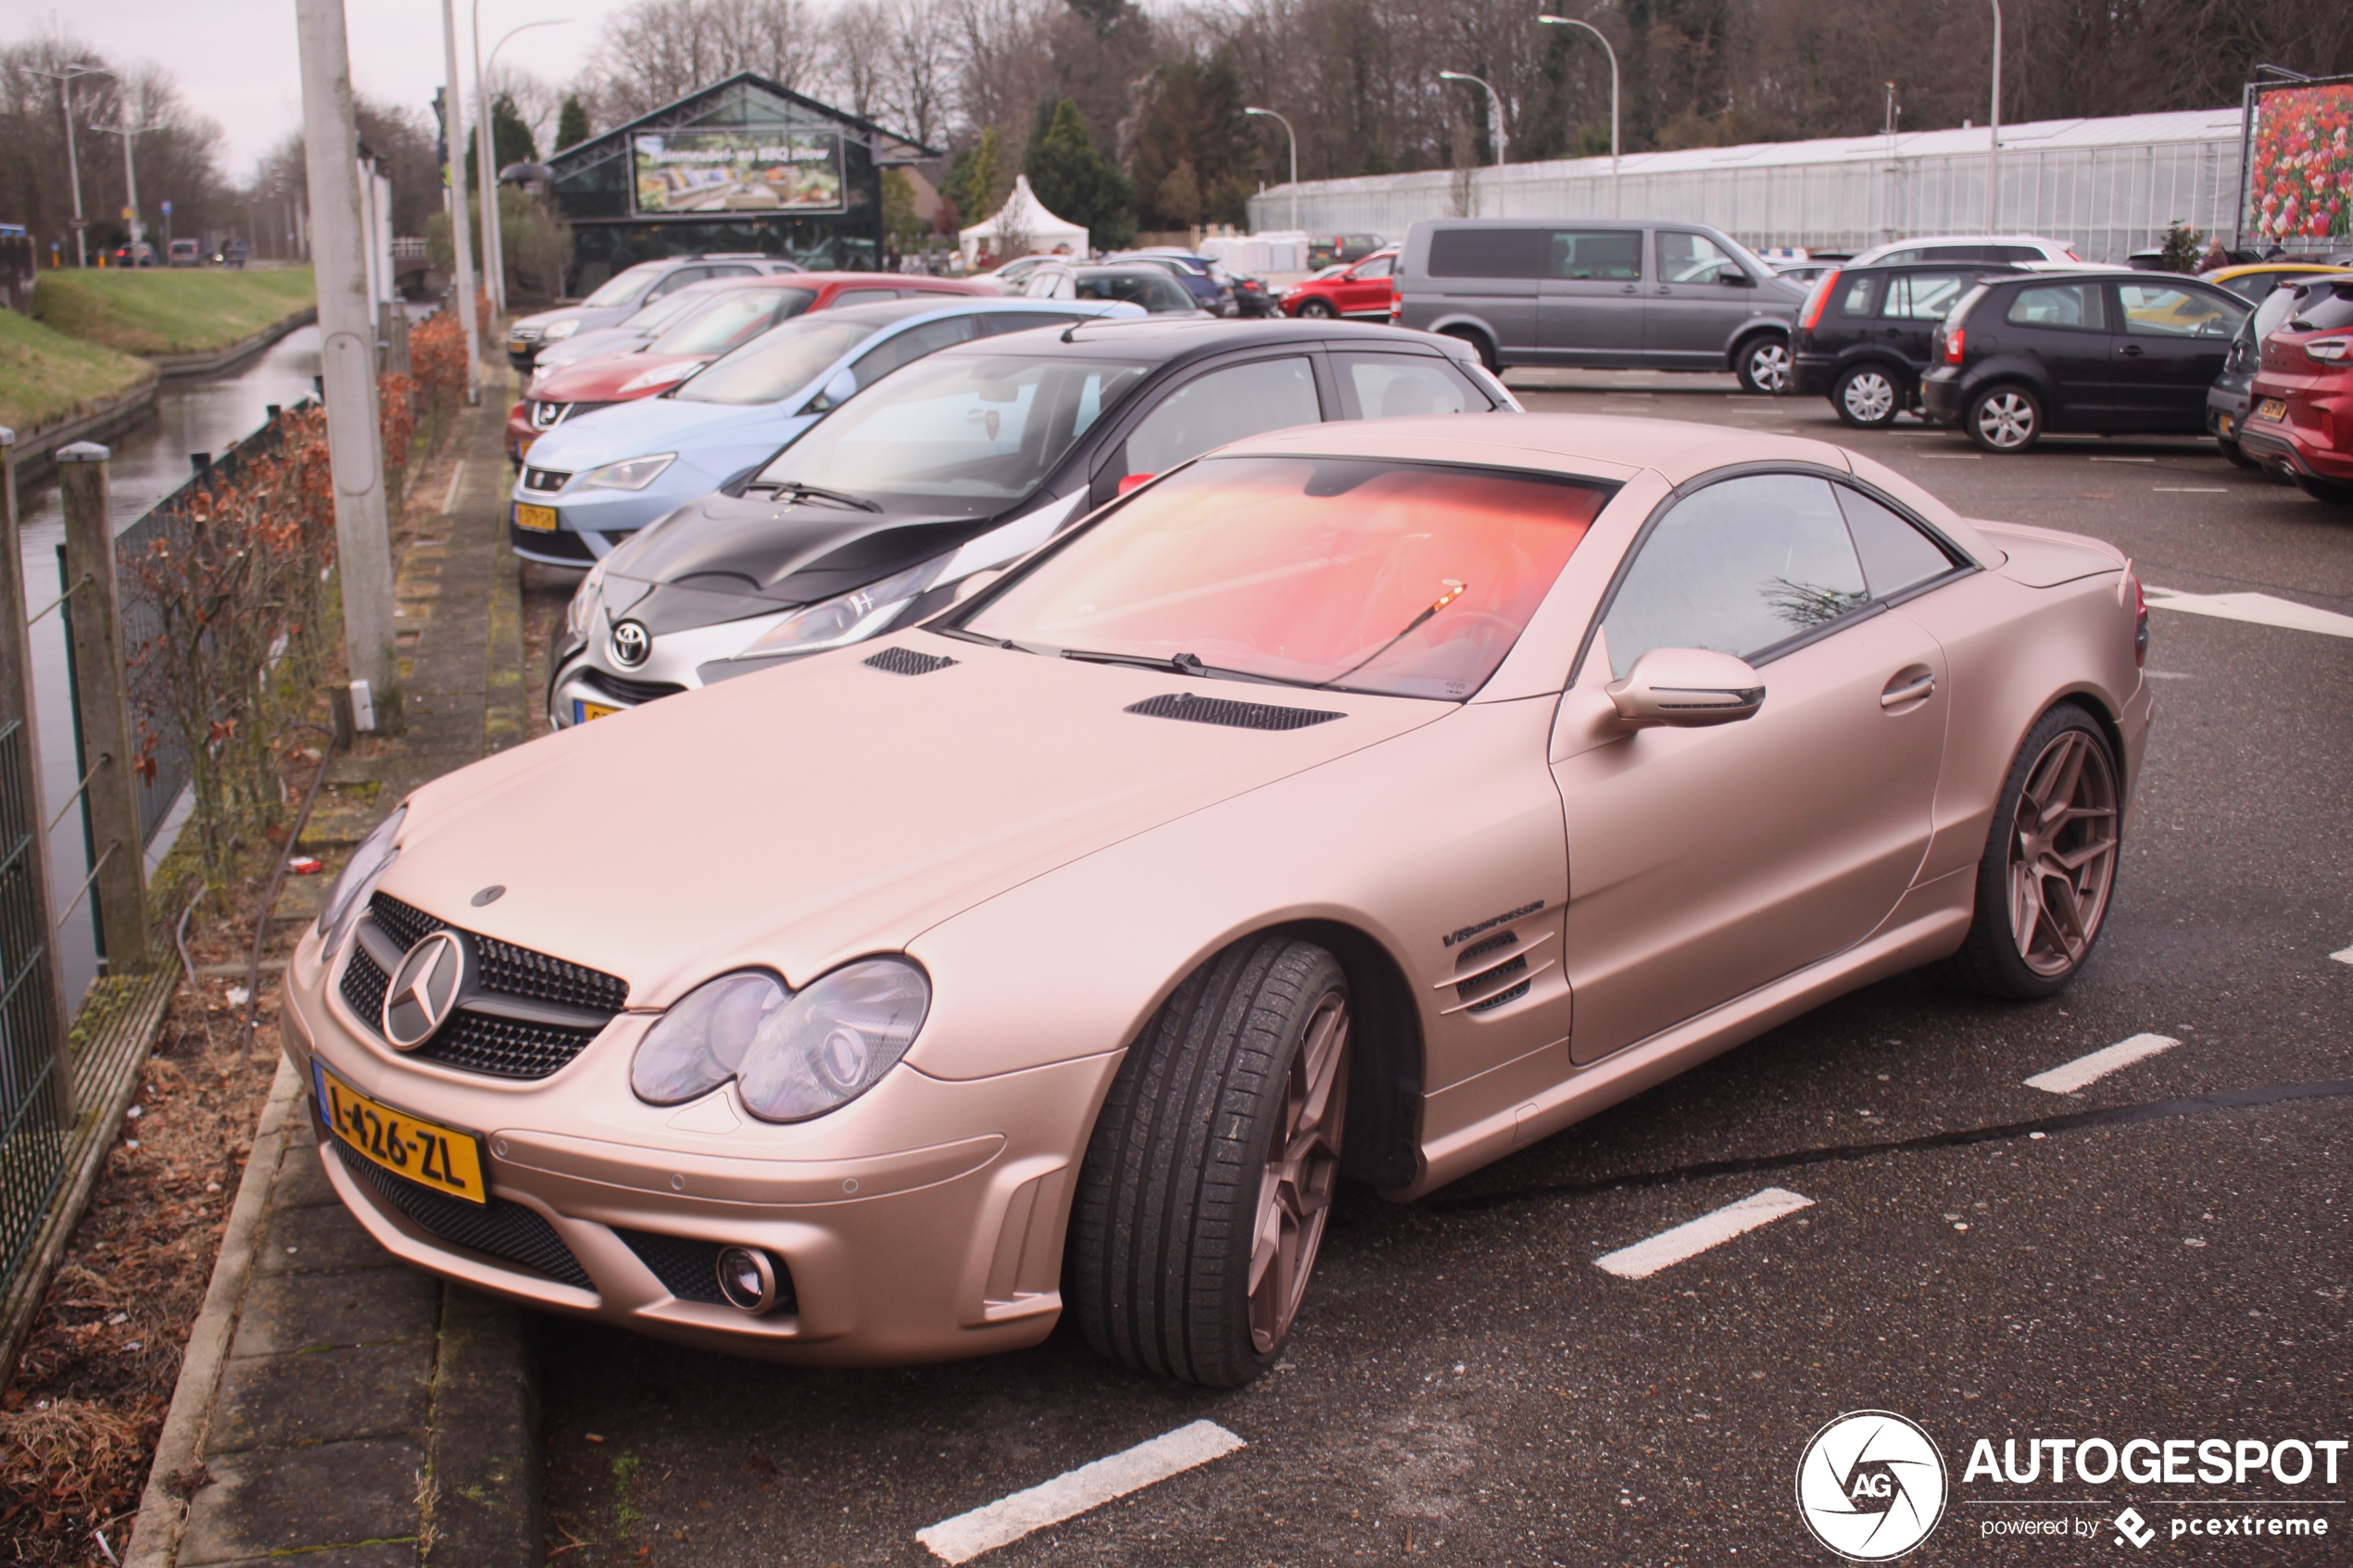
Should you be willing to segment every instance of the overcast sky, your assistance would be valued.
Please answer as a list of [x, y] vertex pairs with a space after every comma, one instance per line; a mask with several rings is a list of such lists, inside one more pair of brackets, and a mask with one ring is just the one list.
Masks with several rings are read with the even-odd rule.
[[[0, 39], [14, 42], [57, 25], [103, 50], [113, 62], [154, 62], [173, 72], [189, 105], [220, 123], [226, 136], [227, 173], [244, 179], [255, 159], [299, 121], [298, 60], [293, 0], [99, 0], [98, 4], [60, 6], [43, 0], [0, 0]], [[363, 94], [412, 107], [429, 115], [433, 94], [445, 77], [440, 0], [345, 0], [355, 85]], [[454, 0], [463, 72], [471, 73], [470, 12], [478, 4], [484, 47], [488, 52], [508, 30], [526, 22], [570, 17], [570, 25], [534, 29], [509, 44], [498, 58], [557, 84], [578, 75], [603, 18], [627, 0]]]

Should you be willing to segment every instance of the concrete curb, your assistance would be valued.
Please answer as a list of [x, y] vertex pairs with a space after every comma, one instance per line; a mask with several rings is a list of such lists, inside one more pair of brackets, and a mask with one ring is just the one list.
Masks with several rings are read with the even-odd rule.
[[544, 1546], [535, 1342], [529, 1315], [517, 1305], [444, 1282], [437, 1363], [428, 1428], [428, 1490], [420, 1532], [421, 1562], [437, 1568], [538, 1568]]
[[166, 1481], [196, 1462], [215, 1405], [218, 1382], [265, 1228], [269, 1197], [285, 1149], [289, 1127], [303, 1086], [291, 1062], [282, 1055], [238, 1187], [206, 1297], [184, 1349], [181, 1372], [150, 1470], [123, 1568], [170, 1568], [187, 1512], [185, 1499], [172, 1495]]

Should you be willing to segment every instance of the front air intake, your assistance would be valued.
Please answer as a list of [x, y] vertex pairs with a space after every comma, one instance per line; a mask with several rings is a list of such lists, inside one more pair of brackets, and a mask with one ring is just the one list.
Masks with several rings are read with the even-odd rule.
[[880, 650], [861, 661], [865, 667], [898, 675], [913, 676], [927, 674], [954, 666], [958, 661], [951, 658], [925, 654], [912, 649], [894, 646]]
[[1299, 729], [1347, 717], [1345, 712], [1298, 709], [1273, 705], [1241, 702], [1182, 693], [1152, 696], [1123, 709], [1129, 714], [1254, 730], [1285, 731]]

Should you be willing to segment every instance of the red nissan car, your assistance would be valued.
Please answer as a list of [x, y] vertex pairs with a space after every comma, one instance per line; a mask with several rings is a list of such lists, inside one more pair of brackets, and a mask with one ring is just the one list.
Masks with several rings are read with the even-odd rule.
[[1353, 318], [1388, 322], [1395, 289], [1393, 275], [1399, 250], [1392, 246], [1384, 249], [1327, 277], [1312, 278], [1290, 289], [1281, 299], [1281, 308], [1287, 316], [1314, 319]]
[[2311, 496], [2343, 506], [2353, 506], [2353, 281], [2316, 280], [2302, 286], [2302, 298], [2284, 323], [2261, 343], [2259, 368], [2249, 390], [2249, 409], [2241, 432], [2240, 449], [2246, 458], [2286, 473]]
[[664, 393], [714, 358], [786, 320], [816, 309], [925, 295], [968, 295], [999, 293], [991, 284], [914, 276], [842, 272], [803, 272], [744, 280], [635, 349], [570, 365], [536, 379], [510, 411], [506, 435], [510, 459], [520, 467], [533, 441], [567, 419], [597, 408]]

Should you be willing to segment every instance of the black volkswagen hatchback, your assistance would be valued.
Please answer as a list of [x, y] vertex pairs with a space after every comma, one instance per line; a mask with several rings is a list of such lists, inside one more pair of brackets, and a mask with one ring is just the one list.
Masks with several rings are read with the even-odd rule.
[[1931, 334], [1952, 306], [1980, 282], [2019, 274], [2020, 268], [1999, 263], [1879, 265], [1831, 270], [1817, 282], [1801, 311], [1792, 344], [1794, 393], [1828, 396], [1842, 421], [1856, 428], [1884, 428], [1901, 412], [1918, 410], [1920, 376], [1929, 366]]
[[1519, 408], [1463, 343], [1417, 332], [1343, 322], [1222, 320], [1192, 314], [1017, 332], [948, 348], [898, 370], [860, 393], [757, 470], [629, 536], [587, 574], [556, 640], [548, 691], [550, 718], [562, 726], [874, 636], [937, 611], [1096, 507], [1216, 445], [1271, 430], [1322, 421]]
[[1934, 365], [1921, 380], [1923, 410], [1932, 422], [1960, 428], [1983, 451], [2007, 454], [2028, 450], [2046, 433], [2204, 434], [2208, 390], [2223, 369], [2232, 339], [2251, 309], [2246, 299], [2214, 285], [2176, 274], [2115, 270], [2095, 272], [2038, 273], [1982, 283], [1958, 301], [1931, 338]]

